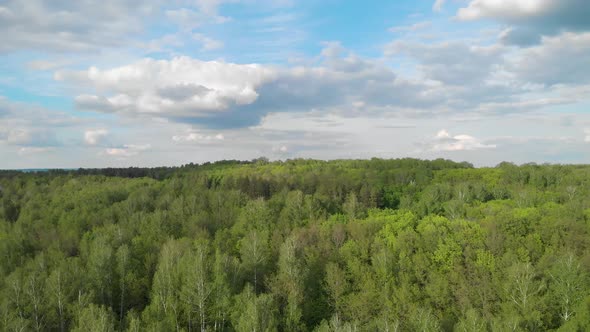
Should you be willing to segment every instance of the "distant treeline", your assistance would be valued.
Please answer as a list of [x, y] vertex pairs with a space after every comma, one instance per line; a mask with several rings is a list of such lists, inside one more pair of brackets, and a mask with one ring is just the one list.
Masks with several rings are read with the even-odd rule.
[[263, 158], [259, 158], [251, 161], [228, 160], [224, 160], [213, 162], [206, 162], [202, 164], [197, 164], [191, 163], [177, 167], [173, 166], [151, 167], [138, 167], [116, 168], [109, 167], [105, 168], [90, 168], [68, 169], [36, 169], [14, 170], [0, 170], [0, 177], [13, 177], [25, 173], [30, 173], [39, 176], [48, 175], [46, 176], [67, 175], [99, 175], [129, 178], [134, 178], [147, 177], [160, 180], [170, 177], [175, 172], [181, 169], [193, 169], [201, 167], [204, 168], [212, 166], [221, 166], [247, 164], [256, 162], [260, 160], [266, 160]]

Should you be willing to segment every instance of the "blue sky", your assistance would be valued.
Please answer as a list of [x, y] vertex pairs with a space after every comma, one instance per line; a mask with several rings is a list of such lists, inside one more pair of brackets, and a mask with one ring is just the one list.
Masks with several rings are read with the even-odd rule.
[[469, 161], [477, 165], [494, 165], [504, 160], [513, 162], [590, 163], [590, 19], [590, 2], [583, 0], [427, 0], [414, 1], [176, 0], [31, 1], [7, 0], [0, 4], [0, 139], [0, 168], [90, 167], [175, 165], [223, 159], [250, 159], [261, 156], [277, 159], [300, 158], [440, 158]]

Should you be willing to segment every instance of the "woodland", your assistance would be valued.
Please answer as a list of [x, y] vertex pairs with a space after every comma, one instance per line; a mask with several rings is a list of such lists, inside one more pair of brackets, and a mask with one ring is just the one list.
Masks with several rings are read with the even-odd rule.
[[155, 168], [53, 170], [41, 172], [0, 171], [0, 331], [453, 331], [590, 331], [590, 165], [514, 164], [505, 162], [493, 167], [477, 168], [468, 163], [446, 160], [390, 159], [320, 161], [299, 159], [273, 162], [261, 158], [250, 161], [233, 161]]

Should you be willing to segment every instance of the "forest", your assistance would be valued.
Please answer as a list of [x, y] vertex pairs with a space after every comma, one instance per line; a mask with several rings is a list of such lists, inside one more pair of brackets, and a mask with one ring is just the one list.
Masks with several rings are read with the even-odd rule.
[[483, 168], [448, 160], [386, 159], [321, 161], [300, 159], [274, 162], [261, 158], [250, 161], [226, 161], [169, 168], [89, 169], [36, 172], [0, 171], [0, 331], [479, 331], [590, 331], [590, 165], [504, 164]]

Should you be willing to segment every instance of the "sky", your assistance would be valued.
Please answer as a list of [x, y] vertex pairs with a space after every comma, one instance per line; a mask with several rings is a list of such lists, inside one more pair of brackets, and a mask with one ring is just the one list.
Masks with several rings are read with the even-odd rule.
[[590, 1], [586, 0], [232, 0], [26, 0], [0, 0], [0, 169], [154, 166], [169, 166], [226, 159], [248, 160], [263, 156], [272, 160], [300, 158], [330, 159], [351, 158], [445, 158], [491, 167], [503, 161], [518, 163], [590, 163]]

